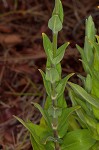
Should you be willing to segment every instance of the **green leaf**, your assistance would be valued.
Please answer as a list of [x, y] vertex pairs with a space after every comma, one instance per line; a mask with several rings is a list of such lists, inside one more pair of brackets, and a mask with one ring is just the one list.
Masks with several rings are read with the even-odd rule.
[[63, 13], [63, 7], [61, 1], [59, 0], [60, 1], [59, 10], [59, 17], [62, 23], [63, 23], [64, 14]]
[[89, 40], [94, 41], [95, 39], [96, 30], [95, 27], [92, 17], [93, 16], [89, 16], [87, 20], [86, 18], [86, 33], [85, 33]]
[[97, 142], [92, 146], [90, 150], [99, 150], [99, 141], [95, 141]]
[[89, 94], [91, 92], [92, 88], [92, 79], [90, 75], [91, 74], [87, 74], [86, 80], [85, 83], [85, 89]]
[[58, 107], [65, 108], [67, 107], [67, 104], [65, 99], [64, 94], [61, 94], [57, 99], [58, 104], [57, 105]]
[[[83, 65], [85, 71], [88, 72], [89, 72], [88, 64], [86, 56], [83, 49], [78, 45], [76, 45], [77, 48], [81, 55], [81, 57], [83, 61], [81, 62], [84, 62]], [[86, 66], [86, 64], [87, 64], [87, 65]]]
[[61, 77], [62, 67], [61, 69], [61, 64], [59, 62], [56, 66], [56, 68], [58, 72], [60, 77]]
[[62, 112], [62, 108], [50, 106], [48, 110], [49, 117], [50, 116], [52, 116], [54, 118], [59, 118], [57, 117], [61, 116]]
[[59, 81], [60, 77], [58, 72], [56, 68], [47, 68], [46, 71], [46, 80], [51, 82], [52, 83], [56, 83], [54, 82]]
[[76, 84], [69, 82], [68, 83], [72, 89], [73, 89], [76, 94], [80, 96], [89, 103], [93, 105], [94, 106], [99, 109], [99, 101], [98, 97], [97, 99], [93, 97], [84, 90], [83, 88]]
[[68, 117], [76, 110], [80, 108], [80, 106], [76, 106], [69, 108], [65, 108], [62, 110], [62, 114], [59, 119], [58, 131], [59, 133], [58, 134], [61, 139], [65, 134], [66, 134], [68, 125]]
[[80, 78], [84, 85], [85, 85], [85, 77], [79, 74], [77, 76]]
[[[89, 110], [85, 102], [82, 101], [84, 100], [79, 99], [81, 98], [75, 97], [75, 99], [78, 105], [80, 105], [84, 111], [88, 114], [89, 114]], [[91, 113], [90, 114], [91, 116]]]
[[49, 60], [51, 61], [53, 57], [52, 44], [50, 40], [46, 34], [44, 33], [42, 33], [43, 40], [43, 44], [45, 52]]
[[74, 73], [70, 73], [72, 74], [67, 75], [65, 78], [61, 79], [56, 88], [56, 92], [57, 92], [59, 98], [61, 95], [61, 93], [62, 95], [64, 91], [68, 80], [70, 80], [68, 79], [74, 75]]
[[46, 122], [50, 129], [52, 129], [52, 128], [49, 117], [47, 113], [47, 111], [43, 110], [41, 106], [37, 103], [33, 103], [36, 108], [39, 109], [39, 110], [41, 113]]
[[50, 82], [46, 80], [45, 75], [45, 74], [40, 68], [39, 70], [42, 76], [45, 88], [48, 95], [50, 96], [51, 92], [51, 83]]
[[[77, 101], [76, 103], [75, 95], [74, 91], [69, 88], [68, 87], [69, 91], [69, 96], [72, 102], [73, 107], [74, 106], [77, 106]], [[81, 121], [85, 124], [86, 124], [85, 120], [85, 116], [83, 114], [81, 109], [78, 109], [76, 112]]]
[[[39, 149], [37, 150], [45, 150], [43, 143], [42, 145], [41, 142], [40, 138], [42, 138], [45, 134], [46, 130], [45, 129], [40, 127], [39, 125], [39, 127], [31, 122], [29, 121], [30, 122], [25, 122], [21, 119], [15, 116], [14, 116], [16, 119], [26, 127], [32, 136], [33, 141], [32, 142], [34, 141], [35, 147]], [[38, 135], [37, 133], [38, 131]]]
[[42, 133], [40, 129], [42, 129], [40, 125], [35, 125], [36, 134], [39, 135], [40, 139], [40, 142], [44, 145], [43, 149], [38, 145], [37, 144], [34, 139], [32, 135], [30, 134], [31, 143], [33, 148], [33, 150], [47, 150], [45, 149], [51, 150], [49, 149], [54, 150], [54, 143], [49, 141], [51, 140], [49, 139], [48, 141], [48, 137], [52, 137], [53, 134], [51, 132], [47, 132], [47, 129], [45, 128], [43, 128]]
[[92, 107], [93, 111], [93, 113], [96, 119], [99, 120], [99, 109], [95, 108], [97, 107]]
[[53, 15], [49, 21], [48, 23], [48, 27], [54, 32], [52, 33], [56, 33], [59, 32], [62, 28], [62, 23], [58, 15]]
[[63, 143], [61, 147], [61, 150], [81, 150], [79, 149], [84, 150], [89, 150], [89, 148], [93, 146], [95, 144], [95, 140], [91, 138], [91, 136], [90, 132], [86, 129], [81, 129], [73, 131], [72, 131], [66, 134], [66, 136], [64, 138]]
[[96, 127], [96, 124], [97, 122], [93, 117], [92, 111], [91, 113], [89, 109], [88, 111], [88, 109], [84, 102], [79, 99], [71, 89], [69, 89], [69, 95], [74, 106], [78, 104], [80, 104], [81, 107], [83, 107], [77, 110], [76, 111], [77, 114], [81, 120], [86, 126], [87, 124], [87, 129], [89, 125], [89, 128], [90, 126], [93, 133], [93, 128], [95, 131]]
[[87, 125], [91, 127], [92, 132], [94, 132], [96, 130], [97, 120], [96, 120], [93, 118], [89, 116], [84, 113], [83, 113], [85, 117], [86, 123], [89, 124]]
[[76, 114], [73, 114], [69, 116], [68, 121], [69, 126], [68, 127], [68, 131], [72, 131], [77, 129], [81, 129], [82, 128], [79, 120], [79, 123], [77, 119], [79, 118], [74, 115]]
[[99, 71], [99, 44], [95, 43], [97, 42], [91, 42], [90, 40], [91, 45], [93, 45], [95, 49], [94, 50], [94, 69], [97, 71]]
[[63, 19], [64, 15], [63, 12], [63, 8], [62, 4], [60, 0], [57, 0], [57, 4], [56, 2], [55, 7], [53, 11], [52, 15], [58, 14], [59, 17], [62, 23], [63, 23]]
[[56, 56], [53, 60], [52, 62], [54, 62], [52, 63], [56, 65], [57, 64], [62, 60], [66, 49], [69, 44], [69, 42], [66, 43], [62, 45], [62, 46], [58, 48]]
[[90, 67], [91, 65], [92, 67], [94, 57], [93, 52], [93, 47], [90, 43], [88, 37], [85, 37], [84, 51], [84, 53], [86, 57], [87, 61]]
[[99, 72], [94, 70], [93, 69], [92, 82], [92, 87], [91, 94], [98, 98], [99, 98]]
[[45, 150], [44, 146], [43, 148], [39, 146], [33, 137], [31, 133], [30, 135], [30, 139], [32, 146], [33, 150]]
[[86, 28], [85, 35], [86, 33], [85, 40], [84, 49], [84, 53], [86, 57], [88, 63], [90, 67], [91, 65], [92, 67], [94, 55], [93, 54], [93, 47], [90, 43], [89, 41], [95, 42], [93, 41], [95, 41], [95, 37], [96, 31], [95, 26], [93, 20], [91, 16], [90, 15], [86, 21]]

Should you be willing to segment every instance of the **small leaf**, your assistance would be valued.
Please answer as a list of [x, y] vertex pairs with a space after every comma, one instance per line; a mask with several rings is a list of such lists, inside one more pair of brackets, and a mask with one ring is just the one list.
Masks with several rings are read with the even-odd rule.
[[45, 52], [49, 60], [51, 61], [53, 57], [52, 46], [52, 44], [50, 40], [46, 34], [44, 33], [42, 33], [43, 40], [43, 44]]
[[37, 103], [33, 103], [36, 108], [40, 111], [46, 122], [50, 129], [52, 129], [51, 123], [50, 122], [49, 117], [47, 113], [47, 111], [43, 110], [41, 106]]
[[56, 68], [47, 68], [46, 71], [46, 80], [51, 82], [52, 83], [56, 83], [54, 82], [59, 81], [60, 77], [58, 72]]
[[66, 99], [65, 101], [64, 93], [62, 94], [57, 98], [57, 102], [58, 102], [57, 106], [62, 108], [66, 108], [67, 106]]
[[90, 43], [88, 37], [85, 37], [84, 51], [84, 53], [86, 57], [87, 61], [90, 67], [91, 65], [92, 67], [94, 57], [93, 52], [93, 47]]
[[54, 118], [59, 118], [57, 117], [61, 116], [62, 112], [62, 108], [50, 106], [48, 110], [49, 117], [50, 116], [52, 116]]
[[91, 45], [93, 45], [95, 49], [94, 50], [94, 69], [97, 71], [99, 71], [99, 44], [98, 44], [95, 42], [91, 42], [90, 41]]
[[57, 3], [55, 3], [55, 7], [53, 11], [52, 15], [58, 14], [59, 17], [62, 23], [63, 23], [63, 19], [64, 15], [63, 12], [63, 8], [62, 4], [60, 0], [57, 0]]
[[[86, 56], [83, 49], [78, 45], [76, 45], [77, 48], [81, 55], [82, 61], [83, 63], [84, 61], [83, 66], [85, 71], [88, 72], [89, 72], [89, 70], [87, 66], [88, 66], [88, 64]], [[86, 66], [86, 64], [87, 64], [87, 65]]]
[[56, 33], [59, 32], [62, 28], [62, 24], [60, 19], [58, 15], [53, 15], [49, 21], [48, 23], [48, 27], [54, 32], [52, 33]]
[[[80, 106], [73, 106], [75, 107], [67, 108], [66, 108], [62, 110], [62, 114], [60, 118], [59, 119], [59, 123], [58, 127], [59, 137], [61, 138], [66, 134], [67, 130], [65, 129], [67, 129], [67, 125], [66, 125], [68, 120], [67, 120], [70, 115], [76, 110], [80, 108]], [[64, 129], [64, 127], [65, 127], [65, 128]]]
[[77, 76], [80, 78], [84, 85], [85, 85], [85, 79], [87, 79], [83, 76], [79, 74]]
[[[72, 102], [73, 107], [74, 106], [77, 106], [77, 101], [76, 103], [75, 95], [74, 91], [69, 88], [68, 87], [69, 91], [69, 96]], [[76, 110], [76, 112], [81, 121], [85, 124], [86, 124], [85, 120], [85, 116], [83, 114], [81, 109], [77, 109], [79, 110]]]
[[56, 65], [57, 64], [62, 60], [66, 49], [69, 44], [69, 42], [66, 43], [62, 45], [62, 46], [58, 48], [56, 56], [52, 61], [54, 65], [55, 64]]
[[86, 36], [85, 37], [84, 52], [85, 55], [89, 66], [91, 67], [93, 63], [93, 57], [94, 59], [93, 51], [93, 47], [90, 43], [89, 41], [95, 42], [93, 41], [95, 41], [95, 37], [96, 31], [95, 26], [93, 20], [91, 16], [89, 16], [87, 20], [86, 18], [86, 28], [85, 32]]
[[44, 146], [43, 148], [38, 145], [32, 135], [33, 134], [30, 134], [30, 138], [33, 150], [45, 150]]
[[56, 66], [56, 68], [61, 78], [62, 67], [61, 69], [61, 64], [59, 62]]
[[89, 40], [94, 41], [95, 40], [95, 36], [96, 32], [95, 25], [93, 21], [92, 16], [89, 16], [87, 20], [86, 18], [86, 33], [85, 33]]
[[61, 79], [59, 83], [56, 88], [56, 92], [57, 92], [59, 98], [61, 95], [61, 93], [62, 95], [64, 91], [68, 80], [70, 80], [68, 79], [74, 75], [74, 73], [70, 73], [72, 74], [67, 75], [65, 78]]
[[50, 97], [51, 91], [51, 86], [50, 82], [46, 80], [45, 75], [45, 74], [40, 68], [39, 70], [43, 78], [44, 85], [47, 93]]
[[93, 109], [93, 113], [96, 119], [99, 120], [99, 109], [97, 109], [97, 108], [93, 106], [92, 109]]
[[63, 13], [63, 7], [61, 1], [59, 0], [60, 1], [59, 10], [59, 17], [62, 23], [63, 23], [64, 14]]
[[94, 106], [99, 109], [99, 100], [97, 97], [97, 99], [92, 97], [91, 95], [86, 92], [83, 88], [76, 84], [69, 82], [68, 83], [74, 91], [74, 92], [80, 96], [85, 100]]
[[91, 74], [87, 74], [86, 80], [85, 83], [85, 89], [89, 94], [91, 92], [92, 88], [92, 79], [90, 75]]
[[[25, 122], [21, 119], [16, 116], [14, 116], [17, 120], [25, 126], [31, 134], [32, 136], [32, 141], [33, 139], [32, 143], [33, 142], [33, 140], [35, 145], [37, 149], [38, 147], [38, 150], [45, 150], [44, 146], [42, 145], [40, 139], [40, 135], [44, 136], [42, 135], [42, 131], [43, 133], [45, 129], [38, 127], [36, 126], [38, 125], [36, 125], [29, 121], [30, 122]], [[36, 134], [36, 129], [34, 128], [38, 128], [38, 133], [40, 134]], [[35, 150], [36, 150], [36, 149], [35, 148]]]
[[[84, 111], [88, 114], [89, 114], [89, 110], [87, 106], [86, 107], [86, 103], [82, 101], [82, 100], [77, 97], [75, 97], [75, 99], [78, 105], [80, 105]], [[91, 113], [90, 114], [91, 116]]]

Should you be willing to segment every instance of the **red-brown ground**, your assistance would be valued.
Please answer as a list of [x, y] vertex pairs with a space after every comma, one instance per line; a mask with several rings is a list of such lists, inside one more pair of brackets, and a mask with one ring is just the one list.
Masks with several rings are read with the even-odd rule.
[[[29, 139], [29, 135], [27, 131], [12, 115], [17, 115], [25, 120], [30, 119], [35, 123], [39, 123], [40, 113], [31, 104], [32, 101], [40, 103], [43, 107], [46, 95], [41, 76], [38, 70], [40, 68], [44, 70], [46, 61], [46, 56], [43, 49], [41, 33], [46, 32], [51, 39], [51, 32], [47, 26], [48, 19], [50, 18], [52, 10], [54, 5], [54, 1], [44, 0], [1, 0], [0, 3], [0, 150], [31, 150], [31, 147]], [[71, 43], [66, 53], [62, 62], [63, 71], [63, 75], [65, 75], [72, 72], [84, 74], [81, 63], [77, 60], [81, 57], [80, 56], [75, 47], [76, 43], [83, 46], [84, 34], [84, 25], [85, 19], [88, 15], [92, 15], [95, 22], [97, 29], [99, 26], [99, 10], [97, 6], [99, 5], [98, 0], [85, 0], [81, 1], [75, 0], [62, 0], [63, 5], [65, 14], [63, 30], [59, 33], [59, 37], [58, 41], [59, 45], [66, 41], [70, 41]], [[72, 81], [81, 84], [79, 80], [75, 75], [72, 79]], [[67, 93], [65, 98], [69, 99], [68, 98]]]

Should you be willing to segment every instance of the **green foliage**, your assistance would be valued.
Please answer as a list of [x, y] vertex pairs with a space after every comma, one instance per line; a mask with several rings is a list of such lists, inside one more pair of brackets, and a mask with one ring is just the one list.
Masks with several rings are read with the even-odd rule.
[[52, 61], [53, 64], [56, 65], [59, 63], [60, 63], [61, 59], [62, 60], [66, 49], [69, 44], [69, 42], [66, 43], [59, 47], [56, 53], [56, 56]]
[[68, 120], [70, 115], [76, 110], [80, 108], [79, 106], [73, 106], [75, 107], [67, 108], [66, 110], [66, 108], [62, 110], [62, 114], [59, 118], [59, 122], [58, 127], [59, 137], [62, 138], [65, 136], [68, 128]]
[[[62, 70], [60, 61], [63, 59], [64, 55], [66, 49], [70, 42], [67, 42], [58, 48], [57, 47], [57, 42], [58, 32], [62, 29], [63, 23], [63, 9], [62, 4], [60, 0], [55, 0], [55, 6], [51, 18], [49, 19], [48, 26], [52, 31], [53, 38], [52, 42], [45, 33], [42, 34], [43, 40], [43, 44], [47, 59], [46, 67], [45, 72], [39, 69], [42, 76], [47, 95], [45, 104], [43, 109], [38, 103], [33, 103], [35, 107], [39, 110], [42, 115], [39, 125], [34, 124], [30, 121], [25, 122], [21, 119], [17, 117], [14, 117], [26, 127], [30, 134], [30, 138], [33, 150], [80, 150], [78, 149], [85, 150], [97, 150], [99, 143], [98, 144], [99, 138], [99, 93], [98, 94], [99, 88], [99, 50], [99, 37], [94, 35], [96, 31], [91, 15], [86, 21], [86, 35], [85, 40], [84, 49], [83, 49], [77, 45], [77, 47], [81, 55], [84, 69], [87, 74], [86, 77], [79, 75], [79, 76], [83, 82], [83, 87], [67, 81], [73, 76], [74, 73], [72, 73], [63, 78], [61, 76]], [[65, 87], [67, 87], [72, 103], [72, 107], [68, 107], [65, 99], [64, 94]], [[97, 42], [95, 41], [97, 37]]]
[[30, 133], [31, 145], [32, 143], [33, 150], [47, 150], [45, 149], [52, 150], [58, 150], [60, 149], [63, 142], [64, 135], [65, 137], [68, 132], [69, 118], [70, 115], [76, 110], [80, 108], [79, 106], [76, 106], [68, 108], [67, 107], [66, 101], [64, 97], [64, 92], [67, 82], [69, 79], [73, 74], [68, 75], [62, 79], [61, 76], [62, 70], [61, 65], [60, 63], [63, 58], [66, 49], [69, 44], [69, 42], [67, 42], [58, 48], [57, 47], [57, 38], [58, 32], [62, 29], [63, 19], [63, 9], [62, 4], [60, 0], [56, 0], [55, 2], [55, 6], [51, 17], [48, 23], [49, 28], [52, 30], [53, 35], [53, 39], [52, 43], [51, 41], [45, 33], [42, 34], [43, 40], [43, 44], [45, 52], [47, 57], [46, 70], [45, 72], [39, 69], [40, 72], [42, 76], [44, 84], [47, 94], [47, 96], [44, 108], [43, 108], [38, 104], [37, 103], [33, 103], [35, 107], [39, 110], [42, 115], [42, 117], [39, 125], [36, 125], [29, 121], [30, 122], [25, 122], [21, 119], [17, 117], [15, 118], [19, 121], [25, 126]]
[[68, 83], [72, 88], [76, 94], [82, 98], [84, 99], [82, 100], [85, 100], [92, 105], [99, 109], [99, 99], [97, 98], [92, 97], [91, 95], [86, 92], [83, 88], [76, 84], [69, 82]]
[[50, 83], [54, 83], [58, 81], [59, 81], [59, 74], [56, 68], [47, 68], [46, 71], [46, 80], [52, 82]]
[[82, 129], [84, 130], [80, 130], [72, 131], [68, 133], [67, 134], [64, 138], [64, 140], [62, 141], [64, 141], [61, 147], [61, 150], [80, 150], [78, 149], [85, 150], [89, 150], [89, 149], [95, 142], [96, 141], [90, 138], [90, 132], [86, 129]]
[[62, 24], [60, 19], [58, 15], [53, 15], [49, 21], [48, 26], [53, 32], [54, 33], [55, 33], [59, 32], [62, 28]]
[[62, 29], [63, 17], [63, 9], [62, 4], [60, 0], [56, 0], [55, 2], [55, 6], [53, 11], [52, 16], [50, 19], [48, 23], [48, 27], [54, 32], [52, 33], [57, 33], [58, 32]]
[[80, 78], [83, 82], [83, 87], [80, 87], [79, 85], [69, 82], [68, 81], [69, 89], [68, 87], [69, 93], [69, 95], [71, 99], [72, 103], [73, 106], [80, 105], [81, 107], [80, 109], [76, 111], [76, 113], [80, 120], [79, 121], [82, 127], [83, 124], [90, 132], [91, 133], [91, 137], [97, 141], [95, 145], [90, 148], [90, 150], [98, 150], [99, 148], [99, 142], [98, 144], [99, 138], [99, 37], [94, 35], [96, 34], [96, 31], [95, 26], [91, 16], [89, 16], [89, 17], [86, 21], [86, 29], [85, 34], [86, 34], [85, 38], [84, 49], [77, 45], [77, 48], [81, 55], [82, 60], [81, 60], [85, 71], [86, 73], [86, 77], [83, 77], [79, 75]]

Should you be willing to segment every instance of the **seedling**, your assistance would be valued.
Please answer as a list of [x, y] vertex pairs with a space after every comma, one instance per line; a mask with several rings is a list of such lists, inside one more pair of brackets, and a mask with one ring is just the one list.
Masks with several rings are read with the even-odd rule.
[[[62, 72], [61, 63], [60, 63], [64, 55], [66, 49], [69, 44], [69, 42], [67, 42], [58, 48], [57, 44], [58, 32], [62, 29], [63, 23], [63, 9], [62, 4], [60, 0], [55, 0], [55, 6], [51, 17], [48, 23], [48, 27], [52, 30], [52, 42], [45, 33], [42, 34], [43, 40], [43, 44], [44, 48], [47, 58], [46, 69], [45, 73], [41, 70], [39, 69], [40, 72], [42, 76], [47, 95], [45, 105], [43, 109], [39, 104], [35, 103], [33, 103], [36, 108], [41, 112], [42, 116], [41, 120], [39, 125], [33, 124], [31, 121], [25, 122], [21, 119], [17, 117], [15, 118], [17, 119], [27, 128], [30, 133], [31, 145], [32, 143], [33, 150], [80, 150], [78, 149], [85, 150], [89, 150], [90, 147], [94, 145], [95, 141], [92, 137], [91, 138], [90, 131], [87, 129], [80, 129], [79, 123], [77, 122], [75, 114], [73, 115], [74, 111], [80, 110], [80, 106], [77, 105], [69, 108], [68, 109], [64, 95], [64, 91], [67, 83], [69, 79], [74, 73], [72, 73], [63, 78], [61, 76]], [[94, 106], [98, 105], [97, 104], [96, 102]], [[92, 98], [92, 104], [94, 100]]]

